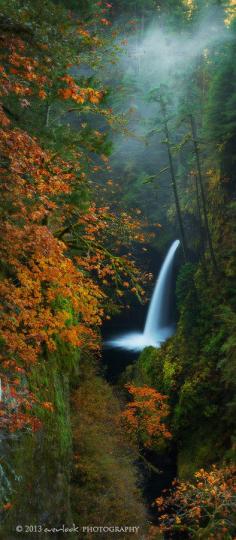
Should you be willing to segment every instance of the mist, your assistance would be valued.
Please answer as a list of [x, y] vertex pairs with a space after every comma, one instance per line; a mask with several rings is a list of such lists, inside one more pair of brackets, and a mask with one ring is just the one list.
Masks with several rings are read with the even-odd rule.
[[[194, 24], [184, 31], [174, 32], [155, 21], [147, 27], [137, 30], [130, 35], [122, 34], [121, 47], [117, 62], [109, 74], [109, 82], [115, 86], [116, 90], [110, 99], [110, 104], [116, 114], [122, 113], [128, 129], [130, 133], [115, 131], [112, 135], [113, 150], [111, 164], [118, 183], [123, 181], [123, 204], [130, 205], [129, 194], [129, 174], [136, 168], [137, 180], [135, 204], [141, 207], [144, 215], [153, 222], [152, 214], [159, 219], [156, 208], [160, 199], [162, 203], [162, 213], [165, 206], [165, 201], [171, 202], [172, 196], [167, 170], [159, 176], [159, 171], [168, 167], [165, 147], [163, 140], [162, 120], [159, 101], [161, 95], [164, 96], [173, 145], [178, 144], [187, 129], [181, 122], [188, 110], [194, 113], [192, 107], [193, 95], [195, 106], [201, 108], [205, 97], [198, 88], [197, 73], [205, 63], [210, 66], [212, 56], [217, 54], [218, 49], [231, 39], [230, 32], [217, 15], [217, 8], [214, 12], [208, 11], [207, 16], [202, 14]], [[180, 160], [176, 164], [177, 173], [183, 176]], [[132, 184], [135, 189], [135, 181], [132, 177]], [[145, 187], [145, 197], [142, 196]]]

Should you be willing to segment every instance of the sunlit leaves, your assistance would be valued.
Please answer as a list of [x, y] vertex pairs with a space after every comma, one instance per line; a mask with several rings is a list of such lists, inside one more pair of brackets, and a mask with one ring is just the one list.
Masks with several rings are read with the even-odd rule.
[[128, 431], [132, 434], [134, 434], [138, 441], [147, 447], [154, 448], [160, 444], [166, 439], [170, 439], [171, 435], [165, 423], [167, 417], [169, 413], [169, 409], [166, 401], [167, 397], [161, 394], [154, 389], [147, 386], [137, 387], [133, 385], [126, 385], [128, 392], [132, 396], [132, 400], [127, 405], [125, 410], [122, 414], [122, 417]]
[[77, 84], [72, 76], [67, 75], [62, 78], [62, 81], [68, 85], [64, 88], [59, 89], [58, 93], [61, 98], [65, 100], [71, 100], [78, 104], [83, 104], [87, 101], [93, 104], [98, 105], [101, 100], [103, 96], [103, 92], [89, 87], [82, 88]]
[[161, 529], [166, 532], [172, 532], [177, 531], [188, 532], [191, 538], [207, 538], [216, 540], [220, 540], [224, 538], [233, 539], [235, 531], [236, 478], [236, 473], [235, 466], [231, 465], [221, 468], [219, 468], [214, 465], [209, 471], [201, 469], [195, 473], [193, 482], [173, 482], [174, 486], [172, 492], [167, 496], [164, 495], [156, 499], [156, 504], [160, 515]]
[[[0, 145], [1, 241], [0, 245], [1, 265], [0, 298], [2, 313], [0, 324], [1, 352], [1, 373], [3, 396], [1, 415], [2, 426], [12, 430], [26, 428], [35, 429], [41, 425], [33, 413], [35, 405], [39, 406], [38, 399], [29, 390], [32, 366], [44, 361], [57, 350], [58, 341], [73, 349], [81, 348], [99, 350], [99, 327], [107, 310], [112, 311], [111, 302], [108, 297], [112, 288], [120, 299], [127, 289], [136, 293], [141, 298], [143, 293], [138, 272], [130, 256], [121, 252], [121, 245], [127, 246], [133, 241], [143, 241], [140, 224], [124, 213], [119, 217], [107, 207], [88, 201], [92, 196], [88, 187], [88, 155], [74, 145], [50, 151], [40, 141], [18, 126], [26, 125], [22, 119], [27, 113], [36, 125], [39, 120], [38, 109], [46, 114], [46, 130], [50, 125], [48, 113], [49, 103], [53, 102], [66, 110], [66, 100], [80, 107], [99, 112], [105, 92], [102, 88], [79, 83], [68, 71], [74, 64], [81, 40], [89, 39], [85, 47], [99, 46], [99, 39], [96, 35], [95, 28], [88, 30], [70, 18], [58, 27], [59, 14], [55, 22], [55, 32], [51, 25], [51, 15], [44, 6], [43, 16], [45, 35], [38, 29], [34, 9], [29, 4], [21, 12], [21, 20], [17, 22], [17, 14], [9, 10], [13, 31], [4, 34], [4, 49], [1, 57], [0, 74], [1, 89], [0, 94]], [[108, 168], [108, 158], [104, 149], [104, 136], [96, 129], [96, 149], [101, 156], [102, 167]], [[53, 413], [53, 404], [46, 400], [40, 407], [49, 413]], [[103, 9], [110, 10], [108, 5], [98, 7], [97, 14], [101, 20]], [[66, 42], [71, 40], [78, 43], [71, 52]], [[20, 37], [13, 30], [18, 23], [21, 27]], [[112, 113], [101, 109], [108, 122]], [[72, 30], [79, 25], [79, 30], [72, 39]], [[31, 132], [38, 133], [37, 127], [31, 127]], [[31, 39], [33, 31], [38, 38]], [[89, 151], [93, 150], [95, 146], [89, 146]]]

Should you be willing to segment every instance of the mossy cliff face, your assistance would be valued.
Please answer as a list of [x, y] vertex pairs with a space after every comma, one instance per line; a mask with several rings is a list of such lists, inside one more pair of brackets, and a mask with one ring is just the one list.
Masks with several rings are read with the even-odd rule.
[[233, 309], [234, 300], [230, 292], [230, 283], [215, 280], [208, 284], [201, 269], [191, 264], [186, 264], [181, 268], [177, 283], [177, 298], [179, 313], [179, 320], [176, 335], [159, 349], [147, 348], [140, 356], [136, 366], [127, 370], [127, 378], [132, 378], [136, 384], [147, 384], [168, 395], [171, 409], [170, 422], [174, 441], [177, 445], [178, 474], [181, 479], [190, 478], [197, 469], [232, 457], [233, 449], [233, 411], [235, 407], [234, 394], [234, 385], [232, 377], [233, 362], [236, 340], [232, 333], [232, 324], [235, 320]]
[[[4, 529], [5, 539], [14, 537], [15, 527], [17, 523], [24, 525], [26, 522], [35, 525], [41, 524], [49, 527], [61, 525], [61, 523], [72, 524], [72, 519], [70, 507], [70, 475], [72, 459], [72, 432], [70, 418], [70, 389], [72, 373], [72, 368], [61, 369], [62, 363], [66, 363], [67, 357], [75, 355], [74, 351], [59, 346], [57, 353], [50, 355], [42, 360], [40, 364], [32, 369], [31, 386], [39, 401], [46, 404], [50, 402], [53, 406], [53, 412], [49, 409], [40, 407], [35, 411], [42, 423], [42, 428], [34, 433], [25, 433], [14, 439], [9, 444], [6, 458], [17, 476], [17, 480], [13, 484], [13, 507], [6, 517]], [[77, 352], [77, 363], [80, 357]]]
[[[50, 355], [32, 370], [32, 388], [42, 403], [52, 402], [54, 410], [38, 408], [38, 413], [42, 422], [42, 429], [34, 433], [24, 433], [18, 438], [11, 440], [5, 448], [6, 471], [12, 490], [12, 507], [5, 515], [2, 531], [4, 540], [14, 540], [16, 535], [16, 524], [40, 525], [50, 528], [65, 525], [72, 528], [74, 522], [78, 526], [95, 525], [106, 526], [110, 524], [115, 525], [138, 526], [144, 531], [146, 527], [146, 518], [140, 490], [138, 489], [139, 480], [133, 463], [137, 456], [137, 450], [130, 445], [122, 431], [119, 421], [120, 413], [120, 405], [111, 388], [97, 372], [96, 364], [91, 356], [84, 354], [82, 359], [72, 348], [70, 350], [59, 344], [57, 353]], [[70, 538], [78, 538], [77, 534], [70, 533]], [[44, 538], [51, 538], [51, 534], [44, 533]]]

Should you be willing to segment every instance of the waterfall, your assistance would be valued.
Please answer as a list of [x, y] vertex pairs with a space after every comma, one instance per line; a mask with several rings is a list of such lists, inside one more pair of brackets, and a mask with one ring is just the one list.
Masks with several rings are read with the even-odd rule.
[[155, 286], [150, 305], [148, 312], [144, 330], [144, 335], [151, 338], [160, 335], [160, 333], [166, 332], [170, 328], [169, 315], [169, 307], [171, 287], [171, 279], [175, 253], [180, 243], [179, 240], [174, 241], [169, 250], [162, 266]]
[[173, 267], [176, 250], [180, 244], [180, 240], [175, 240], [171, 246], [165, 258], [158, 276], [148, 311], [143, 333], [130, 333], [113, 339], [107, 342], [107, 345], [133, 351], [139, 351], [148, 346], [160, 347], [161, 343], [165, 341], [174, 333], [174, 326], [170, 320], [170, 301], [172, 274]]

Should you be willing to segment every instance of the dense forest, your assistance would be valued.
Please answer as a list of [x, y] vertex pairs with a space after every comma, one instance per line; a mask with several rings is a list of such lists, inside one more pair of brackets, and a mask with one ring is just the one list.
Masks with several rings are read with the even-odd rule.
[[[0, 540], [48, 538], [92, 539], [135, 538], [142, 540], [189, 539], [236, 540], [235, 428], [236, 408], [236, 288], [235, 197], [236, 149], [236, 0], [13, 0], [0, 0], [0, 215], [0, 310]], [[159, 343], [157, 335], [131, 350], [110, 341], [118, 332], [139, 331], [144, 324], [159, 269], [159, 320], [168, 302], [171, 331]], [[164, 288], [162, 275], [170, 261], [170, 246], [175, 249], [172, 272]]]

